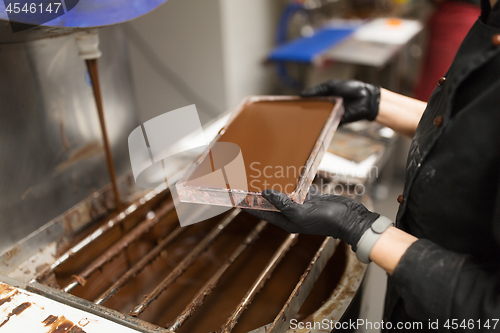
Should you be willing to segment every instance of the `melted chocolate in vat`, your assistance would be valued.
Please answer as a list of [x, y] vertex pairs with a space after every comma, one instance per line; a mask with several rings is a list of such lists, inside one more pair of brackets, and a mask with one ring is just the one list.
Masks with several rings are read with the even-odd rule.
[[[258, 102], [249, 105], [225, 132], [220, 141], [237, 143], [242, 150], [248, 177], [256, 175], [249, 172], [251, 162], [260, 162], [261, 182], [266, 180], [262, 173], [265, 166], [278, 167], [292, 167], [298, 170], [305, 164], [321, 130], [333, 107], [330, 101], [314, 101], [272, 102]], [[206, 298], [203, 304], [178, 332], [203, 332], [216, 331], [226, 320], [287, 235], [282, 229], [269, 225], [258, 240], [230, 267], [211, 295]], [[159, 326], [164, 326], [173, 321], [180, 314], [206, 282], [256, 225], [258, 220], [243, 212], [229, 226], [216, 241], [184, 274], [138, 317]], [[310, 235], [301, 235], [297, 244], [291, 249], [239, 320], [233, 332], [247, 332], [273, 321], [299, 280], [324, 238]], [[116, 295], [102, 305], [126, 314], [134, 308], [220, 221], [222, 217], [216, 217], [207, 221], [190, 226], [188, 230], [171, 244], [150, 264], [118, 291]], [[90, 276], [85, 286], [77, 286], [71, 293], [93, 302], [114, 282], [153, 248], [179, 224], [174, 210], [149, 232], [133, 243], [123, 252]], [[122, 228], [110, 229], [102, 239], [79, 253], [55, 270], [58, 285], [65, 286], [80, 272], [140, 221], [137, 217], [125, 222]], [[303, 319], [318, 309], [329, 296], [337, 284], [345, 268], [345, 247], [340, 245], [320, 276], [299, 313], [298, 320]], [[88, 60], [87, 64], [92, 81], [97, 104], [109, 170], [118, 208], [120, 203], [111, 151], [105, 125], [96, 60]], [[278, 184], [293, 191], [300, 174], [291, 172], [271, 181], [271, 185]], [[265, 188], [250, 186], [249, 190], [260, 191]]]
[[[206, 298], [204, 303], [184, 325], [180, 328], [179, 332], [203, 332], [216, 331], [226, 320], [287, 235], [282, 229], [269, 225], [263, 232], [261, 236], [228, 270], [211, 295]], [[141, 314], [139, 318], [160, 326], [164, 326], [176, 319], [206, 282], [256, 225], [258, 220], [243, 212], [234, 220], [210, 248], [171, 286]], [[233, 332], [246, 332], [271, 322], [280, 310], [324, 239], [323, 237], [301, 235], [297, 244], [291, 249], [239, 320]], [[119, 290], [116, 295], [102, 305], [127, 314], [144, 299], [144, 295], [148, 294], [220, 221], [222, 217], [215, 217], [210, 220], [195, 224], [163, 251], [151, 264]], [[163, 238], [178, 225], [175, 212], [168, 215], [150, 232], [146, 234], [138, 241], [130, 245], [128, 249], [91, 276], [85, 285], [76, 287], [72, 293], [82, 298], [93, 301], [115, 281], [128, 270], [127, 255], [132, 265], [137, 262]], [[340, 245], [333, 258], [329, 262], [299, 313], [299, 319], [303, 319], [318, 309], [329, 296], [337, 284], [345, 267], [345, 249]], [[62, 287], [71, 281], [71, 275], [76, 274], [117, 240], [121, 234], [121, 229], [110, 230], [97, 247], [90, 247], [57, 270], [55, 276]], [[133, 228], [132, 222], [127, 228]]]

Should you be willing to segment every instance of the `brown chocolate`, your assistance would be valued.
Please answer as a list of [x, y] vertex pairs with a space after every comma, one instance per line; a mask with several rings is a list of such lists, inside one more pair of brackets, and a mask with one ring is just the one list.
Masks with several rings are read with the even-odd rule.
[[[275, 226], [269, 225], [251, 247], [245, 250], [241, 255], [230, 267], [209, 296], [204, 299], [203, 303], [181, 327], [178, 332], [202, 332], [217, 331], [238, 304], [288, 234]], [[237, 221], [229, 225], [216, 242], [138, 317], [161, 327], [173, 321], [184, 311], [196, 294], [226, 261], [228, 256], [243, 242], [259, 221], [247, 214], [240, 214]], [[324, 237], [301, 235], [297, 244], [288, 252], [265, 285], [239, 319], [233, 332], [247, 332], [273, 321], [323, 241]], [[220, 216], [207, 221], [190, 226], [183, 234], [166, 247], [168, 254], [165, 258], [158, 256], [103, 305], [126, 314], [143, 301], [145, 295], [151, 292], [221, 220]], [[327, 265], [300, 311], [299, 319], [303, 319], [320, 307], [336, 286], [345, 267], [345, 249], [340, 245], [333, 258]], [[85, 299], [92, 301], [97, 298], [129, 269], [127, 255], [122, 253], [93, 274], [85, 286], [77, 286], [72, 293]], [[165, 218], [155, 228], [136, 242], [130, 245], [126, 252], [130, 263], [135, 264], [157, 245], [159, 239], [162, 239], [178, 226], [178, 220]], [[83, 269], [91, 260], [86, 263], [73, 257], [61, 270], [55, 271], [60, 284], [65, 285], [71, 280], [71, 275]], [[102, 253], [102, 249], [92, 246], [84, 250], [87, 254], [82, 256], [90, 259]], [[100, 240], [101, 245], [111, 246], [117, 238], [107, 237]]]
[[[247, 105], [232, 122], [218, 140], [218, 142], [230, 142], [238, 145], [241, 149], [245, 166], [249, 191], [260, 192], [270, 187], [288, 194], [294, 191], [303, 169], [334, 106], [334, 102], [323, 100], [302, 100], [289, 101], [265, 101], [255, 102]], [[197, 178], [200, 174], [195, 171], [189, 180]]]
[[53, 315], [49, 315], [42, 323], [46, 326], [50, 325], [55, 322], [58, 318], [58, 317]]
[[4, 298], [0, 299], [0, 306], [1, 306], [6, 303], [10, 302], [12, 299], [12, 297], [6, 297], [8, 298]]
[[112, 185], [112, 189], [114, 193], [115, 201], [115, 207], [118, 212], [121, 208], [121, 202], [117, 182], [115, 169], [110, 145], [106, 126], [103, 105], [99, 81], [97, 59], [91, 59], [86, 61], [87, 66], [92, 85], [93, 90], [102, 132], [104, 146], [106, 154], [106, 159]]
[[76, 325], [71, 321], [67, 319], [63, 316], [57, 317], [58, 316], [49, 315], [42, 323], [49, 328], [48, 333], [86, 333], [83, 329]]
[[19, 305], [10, 312], [5, 320], [0, 324], [0, 328], [6, 324], [10, 319], [11, 317], [16, 316], [20, 314], [29, 307], [31, 306], [31, 303], [29, 302], [25, 302]]

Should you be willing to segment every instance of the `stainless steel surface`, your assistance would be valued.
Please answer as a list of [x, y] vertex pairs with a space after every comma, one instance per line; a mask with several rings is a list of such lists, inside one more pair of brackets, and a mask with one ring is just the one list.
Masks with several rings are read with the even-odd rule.
[[[144, 332], [162, 332], [166, 330], [142, 320], [131, 317], [103, 306], [98, 305], [33, 281], [26, 287], [31, 291], [53, 299], [76, 308], [98, 315], [125, 326]], [[365, 266], [358, 263], [354, 256], [348, 251], [347, 255], [350, 268], [344, 271], [341, 284], [327, 301], [331, 305], [326, 310], [322, 308], [320, 318], [328, 316], [334, 320], [339, 320], [348, 307], [355, 293], [364, 274]], [[310, 265], [306, 270], [307, 274], [303, 275], [294, 291], [286, 304], [294, 311], [300, 302], [306, 298], [316, 279], [322, 271], [324, 262], [329, 256], [333, 250], [335, 241], [330, 241], [323, 244], [312, 259]], [[272, 272], [279, 262], [296, 239], [298, 235], [290, 235], [261, 273], [237, 308], [235, 313], [239, 316], [268, 278], [272, 278]], [[170, 275], [179, 277], [184, 272], [185, 268], [196, 260], [198, 253], [206, 247], [203, 240], [182, 260], [182, 264], [177, 266], [164, 280], [172, 281]], [[237, 215], [238, 209], [221, 221], [216, 224], [216, 229], [208, 234], [220, 234], [231, 219]], [[230, 326], [225, 327], [230, 331], [235, 324], [235, 320], [231, 320]], [[268, 329], [270, 325], [265, 325], [259, 332], [263, 332]], [[213, 241], [213, 237], [209, 235], [207, 243]], [[123, 240], [123, 236], [114, 243], [118, 244]], [[97, 240], [92, 240], [88, 244], [93, 244]], [[54, 261], [54, 257], [44, 259]], [[29, 267], [30, 259], [25, 267]], [[226, 265], [232, 265], [231, 260]], [[329, 316], [335, 311], [336, 315]], [[164, 203], [159, 203], [160, 208]], [[111, 250], [115, 245], [110, 245]], [[194, 304], [186, 304], [191, 307]], [[32, 271], [36, 270], [31, 266]], [[261, 222], [261, 226], [266, 224]], [[316, 313], [311, 316], [319, 315]], [[359, 267], [355, 266], [357, 262]]]
[[18, 43], [31, 41], [35, 40], [66, 36], [86, 29], [76, 28], [60, 27], [56, 27], [38, 26], [21, 32], [13, 33], [9, 21], [0, 20], [0, 45], [7, 43]]
[[73, 275], [73, 281], [62, 289], [67, 293], [71, 292], [77, 285], [85, 285], [87, 279], [96, 271], [102, 269], [102, 267], [124, 251], [132, 243], [148, 232], [162, 220], [166, 215], [174, 210], [174, 206], [173, 201], [161, 207], [156, 213], [151, 211], [146, 215], [146, 219], [138, 224], [129, 232], [121, 238], [121, 241], [116, 243], [104, 252], [77, 275]]
[[152, 292], [145, 296], [145, 298], [143, 302], [135, 307], [130, 313], [130, 315], [135, 317], [142, 313], [152, 302], [156, 300], [163, 291], [176, 281], [177, 278], [182, 275], [187, 268], [193, 264], [196, 260], [220, 235], [235, 218], [240, 214], [241, 210], [239, 209], [235, 209], [226, 217], [204, 238], [199, 243], [172, 271], [169, 275], [166, 276], [163, 280]]
[[270, 333], [286, 332], [290, 326], [291, 319], [295, 318], [301, 307], [312, 289], [315, 282], [325, 267], [328, 261], [334, 253], [339, 240], [335, 240], [331, 237], [327, 237], [313, 258], [287, 301], [280, 312], [276, 317], [274, 321], [269, 328], [267, 332]]
[[[126, 220], [131, 218], [140, 213], [141, 208], [149, 208], [156, 204], [159, 200], [164, 199], [164, 195], [170, 192], [167, 190], [156, 189], [135, 200], [122, 212], [116, 216], [110, 218], [98, 228], [62, 254], [52, 264], [47, 266], [44, 270], [39, 271], [36, 280], [42, 282], [61, 265], [100, 238], [108, 231], [117, 226], [121, 226]], [[61, 215], [61, 218], [49, 223], [49, 225], [53, 224], [58, 225], [60, 220], [67, 221], [72, 221], [76, 220], [84, 214], [77, 209], [72, 209], [69, 213]], [[22, 246], [28, 243], [33, 243], [32, 251], [37, 249], [35, 245], [44, 244], [38, 239], [43, 239], [45, 232], [37, 232], [33, 237], [18, 245]], [[78, 225], [89, 225], [93, 220], [91, 219], [83, 219]], [[54, 236], [59, 238], [65, 233], [60, 233], [54, 232]], [[45, 237], [47, 242], [57, 240], [57, 239]], [[85, 213], [86, 204], [82, 207], [78, 206]], [[41, 237], [36, 237], [41, 233]], [[110, 193], [111, 191], [105, 192]]]
[[[349, 307], [360, 286], [366, 271], [367, 265], [360, 263], [357, 259], [355, 253], [351, 251], [347, 251], [347, 267], [339, 283], [326, 302], [312, 314], [305, 319], [309, 322], [320, 322], [323, 320], [331, 321], [335, 324], [336, 322], [340, 321]], [[325, 327], [317, 329], [294, 329], [290, 328], [285, 332], [290, 333], [330, 333], [331, 330]], [[267, 333], [273, 324], [271, 323], [254, 330], [248, 333]]]
[[176, 332], [186, 320], [190, 318], [193, 314], [203, 303], [204, 298], [211, 294], [226, 271], [251, 244], [256, 240], [267, 225], [267, 221], [260, 221], [259, 223], [232, 254], [227, 260], [209, 280], [205, 284], [182, 313], [178, 316], [174, 322], [169, 328], [169, 332]]
[[265, 268], [260, 274], [246, 294], [237, 306], [224, 325], [220, 328], [219, 333], [228, 333], [232, 331], [241, 315], [245, 311], [252, 301], [257, 293], [259, 292], [270, 277], [277, 266], [292, 246], [296, 244], [298, 238], [298, 234], [290, 234], [281, 245], [270, 260]]
[[[11, 276], [19, 277], [25, 281], [27, 277], [33, 278], [41, 272], [42, 280], [54, 273], [54, 269], [60, 267], [64, 270], [64, 265], [59, 267], [59, 263], [65, 263], [65, 259], [84, 254], [78, 252], [83, 248], [92, 249], [92, 245], [97, 245], [107, 239], [103, 235], [103, 230], [96, 225], [94, 233], [90, 230], [80, 237], [82, 229], [98, 219], [108, 214], [105, 220], [101, 221], [100, 227], [109, 226], [109, 222], [114, 220], [113, 226], [128, 224], [127, 231], [138, 225], [142, 218], [137, 216], [133, 219], [129, 219], [126, 215], [127, 211], [115, 217], [109, 214], [113, 206], [112, 197], [108, 187], [95, 192], [109, 182], [101, 148], [99, 155], [93, 155], [84, 150], [82, 154], [75, 157], [69, 163], [54, 152], [58, 148], [67, 160], [73, 150], [79, 147], [77, 142], [84, 144], [100, 142], [100, 133], [95, 109], [89, 109], [89, 105], [93, 104], [90, 87], [86, 86], [81, 87], [79, 82], [75, 87], [76, 78], [71, 79], [66, 77], [58, 78], [68, 84], [57, 89], [55, 84], [56, 78], [51, 76], [52, 70], [47, 70], [44, 77], [56, 91], [47, 95], [45, 92], [46, 88], [37, 76], [33, 76], [38, 84], [29, 90], [35, 97], [26, 99], [31, 108], [22, 108], [21, 98], [14, 95], [16, 104], [21, 110], [31, 110], [27, 116], [36, 117], [42, 121], [27, 120], [17, 114], [3, 113], [16, 120], [23, 118], [24, 122], [15, 122], [16, 126], [31, 126], [23, 131], [17, 130], [18, 135], [14, 136], [14, 129], [0, 134], [8, 133], [8, 143], [20, 139], [24, 140], [23, 144], [29, 149], [37, 140], [31, 136], [30, 130], [41, 135], [40, 146], [48, 149], [39, 149], [35, 162], [44, 167], [45, 173], [38, 174], [35, 170], [36, 163], [25, 167], [21, 172], [33, 173], [39, 177], [34, 179], [35, 183], [31, 191], [20, 193], [24, 200], [15, 200], [20, 206], [9, 212], [14, 218], [4, 222], [3, 226], [10, 226], [21, 223], [25, 223], [23, 217], [15, 219], [22, 208], [26, 209], [25, 214], [32, 213], [29, 206], [23, 206], [32, 194], [38, 194], [32, 198], [30, 202], [35, 208], [42, 203], [48, 207], [37, 214], [29, 215], [31, 224], [25, 224], [32, 227], [42, 226], [23, 241], [9, 247], [0, 259], [4, 261], [0, 268]], [[126, 172], [129, 167], [127, 148], [116, 144], [117, 140], [126, 143], [126, 137], [132, 128], [136, 126], [131, 93], [124, 97], [123, 86], [129, 86], [126, 82], [115, 82], [117, 74], [123, 66], [121, 54], [107, 61], [107, 66], [102, 66], [103, 72], [101, 77], [103, 89], [111, 89], [109, 93], [103, 91], [106, 113], [111, 112], [114, 122], [108, 121], [117, 166], [122, 172], [122, 189], [126, 194], [134, 191], [133, 184], [127, 181]], [[127, 327], [133, 328], [142, 332], [165, 332], [166, 330], [151, 323], [125, 314], [130, 309], [124, 310], [120, 308], [121, 313], [104, 306], [99, 305], [41, 284], [34, 280], [26, 287], [31, 291], [78, 309], [103, 317]], [[309, 317], [321, 322], [324, 317], [335, 321], [340, 320], [350, 304], [358, 288], [365, 271], [366, 267], [358, 262], [352, 252], [347, 251], [347, 266], [337, 287], [333, 293], [323, 306]], [[324, 242], [311, 261], [306, 271], [302, 276], [284, 307], [290, 306], [281, 312], [274, 323], [262, 327], [255, 332], [264, 332], [273, 327], [282, 332], [287, 329], [286, 325], [276, 321], [282, 321], [285, 316], [291, 319], [294, 313], [310, 292], [316, 279], [324, 268], [324, 264], [335, 249], [335, 241], [329, 240]], [[144, 302], [150, 304], [164, 288], [176, 288], [170, 285], [183, 274], [186, 268], [196, 261], [201, 253], [211, 246], [213, 242], [239, 210], [235, 210], [231, 215], [211, 222], [216, 222], [216, 230], [206, 231], [205, 238], [198, 245], [194, 245], [187, 254], [178, 260], [181, 262], [165, 275], [159, 275], [160, 284]], [[257, 270], [259, 276], [235, 311], [229, 324], [226, 328], [230, 331], [234, 325], [236, 320], [257, 293], [268, 278], [272, 278], [273, 270], [296, 240], [296, 236], [291, 234], [276, 253], [263, 271]], [[144, 257], [128, 263], [134, 266], [125, 267], [125, 279], [118, 284], [125, 287], [140, 270], [151, 264], [154, 259], [161, 255], [163, 245], [180, 236], [180, 229], [170, 224], [168, 232], [155, 239], [159, 244], [153, 243]], [[164, 191], [148, 193], [144, 192], [140, 193], [138, 204], [131, 204], [136, 208], [130, 210], [138, 211], [145, 216], [151, 209], [155, 210], [157, 215], [165, 203], [166, 197], [157, 200]], [[84, 179], [95, 186], [94, 191], [88, 191], [81, 195], [82, 199], [78, 200], [78, 193], [71, 193], [72, 187], [67, 187], [63, 180], [71, 179], [72, 175], [77, 181]], [[224, 267], [214, 274], [215, 280], [209, 279], [192, 301], [196, 303], [186, 304], [186, 308], [201, 305], [198, 301], [206, 295], [205, 291], [211, 291], [212, 286], [208, 284], [217, 280], [224, 271]], [[28, 74], [39, 73], [36, 55], [26, 56], [34, 50], [25, 45], [17, 50], [22, 55], [30, 59], [32, 67], [24, 71]], [[78, 265], [74, 266], [69, 262], [70, 267], [76, 267], [76, 272], [70, 271], [65, 271], [67, 277], [87, 269], [102, 253], [97, 251], [96, 256]], [[59, 51], [67, 67], [70, 62], [65, 55], [69, 48], [69, 37], [58, 38]], [[120, 242], [128, 243], [125, 228], [119, 239], [104, 243], [107, 249], [121, 248]], [[29, 153], [14, 155], [15, 159], [26, 163], [30, 160], [30, 154], [34, 154], [33, 149]], [[73, 75], [85, 74], [84, 64], [75, 62], [76, 67], [80, 66], [81, 73], [71, 67], [67, 70]], [[120, 42], [120, 31], [111, 30], [108, 34], [108, 41], [114, 38]], [[113, 292], [117, 285], [113, 279], [101, 290]], [[53, 62], [47, 61], [43, 62], [43, 66], [51, 65], [57, 67], [59, 55], [55, 51]], [[46, 48], [45, 52], [53, 48], [53, 44], [42, 43], [33, 49], [39, 53], [38, 47]], [[101, 34], [103, 52], [110, 46], [104, 42], [107, 38]], [[0, 66], [0, 73], [6, 73], [11, 75], [15, 72]], [[98, 267], [109, 271], [108, 263], [99, 263]], [[5, 90], [1, 90], [0, 101], [7, 100]], [[138, 296], [132, 306], [138, 303], [142, 294], [131, 295], [131, 299]], [[242, 243], [233, 254], [243, 250], [248, 244]], [[6, 57], [3, 51], [4, 45], [0, 45], [0, 60]], [[28, 78], [23, 81], [15, 75], [13, 79], [19, 87], [19, 81], [26, 82]], [[157, 201], [154, 208], [146, 207], [153, 199]], [[99, 296], [102, 291], [92, 296], [83, 296], [91, 300]], [[45, 225], [49, 218], [40, 214], [57, 217]], [[73, 207], [67, 202], [74, 199], [78, 206]], [[0, 152], [7, 151], [3, 142], [0, 146]], [[232, 266], [232, 261], [230, 260], [221, 267]], [[1, 175], [0, 183], [3, 187], [5, 176]], [[13, 185], [11, 191], [22, 191]], [[179, 318], [192, 312], [181, 312]], [[52, 195], [39, 195], [42, 190]], [[124, 195], [130, 203], [134, 198]], [[115, 54], [116, 50], [110, 50], [107, 54]], [[65, 167], [61, 170], [56, 167], [61, 164]], [[83, 90], [87, 98], [79, 95]], [[0, 129], [9, 128], [2, 123]], [[56, 196], [60, 201], [49, 200]], [[0, 163], [0, 168], [10, 164]], [[64, 71], [56, 71], [60, 77]], [[123, 105], [126, 101], [131, 101], [130, 105]], [[123, 107], [125, 118], [120, 114]], [[44, 187], [39, 187], [40, 178]], [[92, 213], [92, 207], [96, 207], [96, 212]], [[39, 271], [40, 267], [48, 267], [44, 270]], [[6, 268], [6, 262], [12, 266]], [[199, 311], [208, 311], [205, 307]], [[54, 160], [47, 161], [48, 156]], [[124, 152], [121, 156], [116, 152]], [[288, 256], [284, 261], [292, 259]], [[26, 133], [30, 134], [26, 140]], [[12, 285], [12, 281], [5, 281]], [[69, 147], [70, 153], [65, 149]], [[59, 173], [53, 171], [54, 167]], [[12, 271], [14, 265], [18, 266]], [[40, 94], [35, 94], [38, 89]], [[165, 315], [161, 310], [160, 315]], [[122, 81], [128, 81], [125, 77]], [[104, 82], [110, 82], [109, 86]], [[154, 307], [152, 303], [150, 310]], [[60, 135], [66, 132], [65, 136]], [[230, 315], [229, 311], [225, 316]], [[261, 222], [261, 226], [266, 224]]]
[[179, 236], [189, 228], [179, 226], [174, 230], [153, 249], [136, 264], [132, 267], [118, 280], [110, 287], [100, 296], [93, 303], [99, 305], [103, 303], [114, 295], [124, 285], [131, 279], [141, 272], [151, 261], [155, 259], [160, 255], [162, 250], [171, 243]]
[[167, 332], [167, 330], [165, 329], [133, 317], [128, 316], [109, 308], [102, 306], [93, 304], [93, 303], [83, 299], [36, 282], [34, 282], [27, 286], [26, 290], [44, 296], [48, 298], [70, 306], [107, 319], [124, 326], [146, 333], [163, 332]]
[[[0, 235], [0, 253], [109, 183], [103, 151], [96, 108], [84, 63], [79, 57], [73, 35], [21, 43], [0, 44], [0, 104], [0, 114], [3, 120], [0, 124], [0, 156], [4, 157], [0, 162], [0, 225], [3, 231]], [[131, 84], [125, 35], [121, 27], [100, 29], [102, 56], [100, 74], [106, 118], [114, 120], [107, 123], [118, 176], [123, 176], [130, 171], [128, 157], [127, 136], [138, 124]]]
[[[109, 213], [113, 201], [111, 192], [109, 186], [93, 193], [87, 198], [71, 208], [12, 246], [0, 255], [0, 274], [7, 274], [23, 282], [29, 282], [31, 273], [26, 266], [36, 267], [53, 261], [56, 251], [56, 244], [64, 241], [64, 237], [70, 235], [105, 215]], [[129, 189], [130, 180], [127, 176], [122, 179], [122, 188], [125, 190]], [[61, 262], [65, 257], [64, 255], [60, 258]]]

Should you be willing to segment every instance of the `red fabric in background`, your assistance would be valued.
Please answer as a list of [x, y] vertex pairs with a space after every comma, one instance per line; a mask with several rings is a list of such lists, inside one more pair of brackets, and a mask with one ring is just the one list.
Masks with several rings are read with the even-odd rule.
[[479, 7], [471, 4], [458, 1], [447, 1], [440, 5], [429, 21], [428, 26], [430, 35], [427, 53], [415, 90], [414, 97], [423, 101], [427, 101], [437, 84], [438, 79], [446, 73], [453, 60], [460, 45], [467, 33], [478, 18], [481, 12]]

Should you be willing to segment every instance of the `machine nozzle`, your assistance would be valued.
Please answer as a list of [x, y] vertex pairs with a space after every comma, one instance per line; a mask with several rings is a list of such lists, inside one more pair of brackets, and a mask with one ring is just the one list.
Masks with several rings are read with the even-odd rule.
[[102, 53], [99, 48], [99, 36], [96, 28], [91, 30], [88, 30], [80, 32], [76, 35], [76, 40], [79, 51], [79, 55], [82, 59], [87, 60], [96, 59], [101, 57]]

